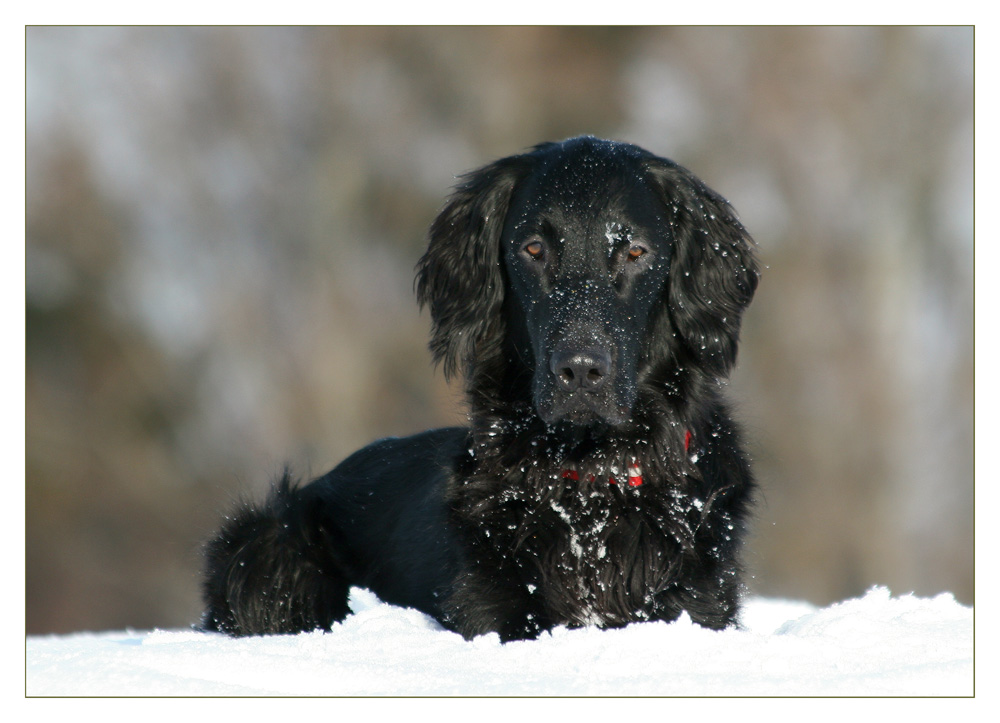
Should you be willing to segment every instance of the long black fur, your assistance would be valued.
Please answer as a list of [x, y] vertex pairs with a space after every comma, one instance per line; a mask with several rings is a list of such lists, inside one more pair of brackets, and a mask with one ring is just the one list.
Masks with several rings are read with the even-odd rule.
[[721, 385], [735, 362], [741, 317], [758, 283], [753, 243], [727, 202], [682, 167], [633, 146], [584, 136], [497, 161], [466, 175], [430, 229], [428, 250], [418, 264], [416, 291], [433, 318], [430, 349], [448, 376], [465, 376], [471, 427], [435, 430], [404, 439], [385, 439], [368, 446], [308, 485], [297, 487], [285, 476], [265, 504], [240, 509], [207, 547], [204, 628], [241, 636], [329, 628], [347, 615], [350, 586], [368, 587], [386, 602], [420, 609], [467, 638], [496, 631], [503, 641], [531, 638], [557, 625], [616, 627], [643, 620], [675, 620], [683, 610], [705, 627], [720, 629], [736, 622], [741, 587], [738, 555], [754, 484], [739, 435], [721, 396]]

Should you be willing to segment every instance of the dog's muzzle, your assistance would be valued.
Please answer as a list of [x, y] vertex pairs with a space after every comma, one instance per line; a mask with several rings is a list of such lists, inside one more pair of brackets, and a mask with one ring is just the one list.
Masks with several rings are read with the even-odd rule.
[[535, 388], [536, 408], [543, 421], [550, 424], [565, 422], [583, 426], [589, 426], [601, 423], [619, 427], [629, 421], [635, 398], [635, 385], [617, 364], [619, 354], [610, 344], [588, 345], [562, 343], [548, 356], [548, 363], [537, 370]]

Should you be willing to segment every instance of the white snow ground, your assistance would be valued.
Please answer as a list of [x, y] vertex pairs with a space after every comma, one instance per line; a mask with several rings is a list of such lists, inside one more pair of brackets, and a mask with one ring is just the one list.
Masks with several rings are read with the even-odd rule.
[[962, 696], [973, 695], [973, 611], [946, 593], [930, 599], [911, 596], [892, 597], [886, 588], [875, 587], [864, 596], [820, 609], [805, 603], [753, 598], [746, 602], [742, 628], [717, 632], [701, 628], [685, 617], [674, 623], [640, 623], [619, 630], [559, 629], [536, 640], [501, 645], [495, 635], [467, 642], [419, 612], [385, 605], [367, 591], [354, 589], [351, 604], [356, 613], [327, 633], [237, 639], [187, 630], [125, 631], [26, 638], [26, 692], [28, 696], [314, 696], [531, 695], [608, 696], [880, 695]]

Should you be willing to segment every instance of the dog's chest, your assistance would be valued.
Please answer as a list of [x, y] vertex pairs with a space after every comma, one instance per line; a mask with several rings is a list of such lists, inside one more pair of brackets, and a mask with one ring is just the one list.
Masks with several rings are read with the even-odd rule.
[[612, 496], [598, 492], [582, 493], [545, 500], [522, 514], [519, 546], [514, 552], [527, 590], [542, 606], [555, 623], [571, 626], [616, 626], [653, 617], [658, 595], [670, 585], [678, 564], [682, 546], [644, 508], [637, 492]]

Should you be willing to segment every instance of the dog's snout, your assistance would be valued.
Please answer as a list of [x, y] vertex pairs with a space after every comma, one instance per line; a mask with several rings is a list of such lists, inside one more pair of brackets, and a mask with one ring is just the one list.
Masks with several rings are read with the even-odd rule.
[[612, 360], [609, 353], [598, 350], [566, 350], [552, 355], [550, 362], [550, 368], [556, 379], [558, 385], [563, 391], [572, 392], [577, 390], [590, 391], [597, 391], [606, 383], [612, 371]]

